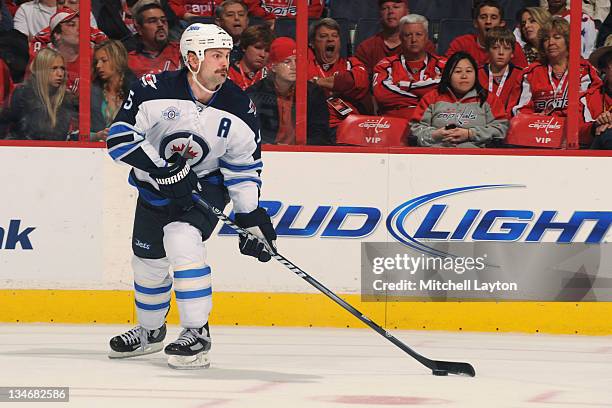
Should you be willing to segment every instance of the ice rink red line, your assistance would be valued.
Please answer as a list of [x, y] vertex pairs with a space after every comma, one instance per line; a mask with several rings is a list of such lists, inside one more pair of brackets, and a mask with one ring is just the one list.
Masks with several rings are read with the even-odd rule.
[[604, 407], [610, 407], [609, 403], [586, 402], [572, 401], [560, 401], [554, 398], [565, 392], [556, 390], [556, 391], [551, 390], [538, 395], [526, 402], [535, 403], [553, 404], [560, 405], [567, 405], [575, 407], [591, 406]]

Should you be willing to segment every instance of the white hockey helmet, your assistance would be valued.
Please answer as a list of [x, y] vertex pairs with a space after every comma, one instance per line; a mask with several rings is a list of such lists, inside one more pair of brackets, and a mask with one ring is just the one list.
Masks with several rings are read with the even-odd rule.
[[212, 24], [194, 23], [187, 27], [183, 33], [180, 40], [180, 51], [185, 65], [188, 65], [188, 53], [193, 52], [201, 62], [204, 58], [204, 54], [207, 49], [212, 49], [216, 48], [229, 49], [233, 49], [233, 41], [231, 36], [219, 26]]

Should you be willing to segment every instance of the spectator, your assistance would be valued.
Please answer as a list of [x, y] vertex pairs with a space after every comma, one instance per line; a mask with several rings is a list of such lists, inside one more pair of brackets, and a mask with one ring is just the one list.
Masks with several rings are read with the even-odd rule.
[[385, 58], [376, 65], [373, 83], [373, 92], [379, 107], [379, 113], [386, 115], [400, 117], [410, 120], [422, 97], [437, 87], [446, 63], [446, 59], [426, 51], [425, 47], [428, 41], [428, 22], [425, 17], [415, 14], [409, 14], [400, 19], [401, 54]]
[[[504, 26], [503, 15], [503, 9], [499, 4], [497, 0], [483, 0], [476, 3], [472, 9], [473, 25], [477, 30], [478, 34], [468, 34], [457, 37], [451, 42], [445, 56], [449, 57], [456, 52], [460, 51], [464, 51], [472, 55], [480, 66], [488, 62], [488, 55], [487, 51], [484, 47], [485, 38], [488, 31], [495, 27]], [[514, 54], [512, 62], [515, 66], [523, 68], [528, 65], [526, 58], [520, 46], [515, 43]]]
[[215, 13], [216, 16], [215, 23], [226, 31], [233, 38], [233, 47], [230, 53], [230, 63], [233, 64], [242, 59], [243, 55], [243, 48], [240, 43], [242, 34], [248, 26], [249, 22], [247, 6], [241, 0], [225, 0], [216, 8]]
[[22, 82], [27, 69], [30, 58], [28, 50], [28, 37], [14, 29], [7, 32], [0, 32], [0, 58], [6, 63], [9, 68], [13, 82], [18, 83]]
[[30, 38], [48, 26], [50, 18], [56, 13], [56, 0], [33, 0], [22, 4], [18, 9], [14, 17], [14, 28]]
[[[553, 17], [549, 26], [542, 28], [539, 33], [539, 48], [541, 62], [535, 63], [524, 70], [521, 84], [513, 93], [509, 103], [511, 116], [515, 116], [521, 113], [535, 113], [563, 117], [567, 116], [568, 99], [567, 94], [568, 87], [569, 35], [570, 27], [567, 21], [559, 17]], [[592, 88], [598, 88], [602, 83], [593, 67], [588, 61], [581, 59], [580, 64], [580, 91], [582, 95]], [[590, 143], [590, 136], [581, 133], [581, 144]]]
[[[296, 45], [293, 39], [286, 37], [281, 37], [274, 40], [271, 46], [269, 57], [270, 73], [267, 77], [247, 89], [247, 92], [255, 104], [260, 122], [262, 144], [296, 144], [295, 135], [295, 125], [296, 113], [295, 104], [296, 58]], [[328, 113], [323, 92], [318, 86], [308, 82], [307, 89], [307, 109], [308, 113], [307, 122], [307, 145], [326, 145], [331, 144], [328, 122]]]
[[71, 128], [75, 123], [76, 117], [76, 111], [71, 97], [66, 88], [66, 77], [64, 59], [60, 53], [50, 48], [45, 48], [37, 54], [32, 64], [32, 76], [22, 85], [16, 88], [11, 99], [10, 107], [3, 114], [3, 119], [9, 123], [10, 131], [8, 138], [26, 140], [51, 140], [64, 141], [69, 139]]
[[267, 74], [267, 69], [266, 67], [271, 44], [274, 39], [274, 34], [267, 26], [262, 25], [248, 27], [242, 34], [240, 43], [243, 48], [244, 55], [242, 59], [236, 63], [231, 64], [229, 70], [228, 77], [242, 89], [245, 90], [252, 85], [264, 78]]
[[368, 74], [363, 63], [355, 57], [346, 59], [340, 57], [340, 26], [336, 21], [330, 18], [325, 18], [311, 25], [309, 32], [309, 40], [311, 49], [309, 53], [308, 78], [323, 89], [325, 93], [329, 115], [330, 127], [334, 134], [338, 125], [351, 113], [359, 114], [362, 109], [360, 101], [369, 94], [369, 81]]
[[598, 48], [590, 57], [590, 62], [597, 67], [604, 80], [604, 84], [599, 88], [592, 89], [580, 100], [585, 110], [586, 132], [595, 137], [591, 148], [596, 149], [604, 149], [608, 150], [612, 149], [612, 40], [612, 35], [609, 35], [603, 47]]
[[[593, 19], [597, 24], [601, 24], [607, 17], [610, 11], [610, 0], [582, 0], [582, 11]], [[540, 6], [548, 9], [550, 1], [544, 0], [540, 0]]]
[[0, 32], [7, 32], [13, 29], [13, 17], [3, 0], [0, 0]]
[[110, 40], [95, 46], [93, 57], [93, 76], [91, 90], [91, 141], [104, 141], [108, 135], [108, 129], [127, 94], [131, 83], [136, 79], [133, 73], [128, 69], [128, 54], [122, 43], [116, 40]]
[[[39, 50], [49, 45], [52, 41], [51, 27], [49, 26], [39, 32], [29, 40], [29, 52], [32, 59]], [[100, 30], [92, 26], [90, 28], [90, 41], [92, 46], [106, 40], [107, 36]], [[78, 16], [78, 10], [65, 7], [58, 7], [58, 13], [62, 11], [67, 18], [67, 21], [74, 17]]]
[[540, 29], [550, 22], [551, 16], [547, 9], [540, 7], [527, 7], [520, 10], [517, 14], [517, 19], [520, 25], [515, 30], [515, 36], [518, 42], [523, 48], [524, 53], [528, 63], [530, 64], [537, 61], [538, 57], [538, 33]]
[[60, 10], [50, 19], [51, 43], [52, 47], [62, 55], [64, 62], [64, 68], [67, 72], [67, 81], [66, 86], [68, 91], [74, 94], [78, 93], [80, 73], [79, 48], [79, 17], [78, 12], [65, 8]]
[[485, 39], [485, 47], [489, 54], [489, 62], [479, 68], [478, 77], [480, 84], [491, 94], [498, 98], [503, 106], [507, 108], [511, 93], [515, 89], [520, 85], [522, 78], [522, 70], [511, 63], [516, 40], [513, 33], [508, 29], [504, 27], [495, 27], [489, 31]]
[[[399, 31], [400, 18], [410, 13], [406, 0], [379, 0], [380, 23], [382, 27], [382, 31], [375, 35], [363, 41], [358, 47], [354, 55], [364, 63], [369, 74], [372, 74], [377, 63], [384, 58], [399, 54], [401, 51], [401, 41]], [[430, 40], [426, 47], [426, 51], [435, 54], [435, 46]]]
[[[581, 33], [582, 40], [581, 45], [581, 53], [583, 58], [588, 58], [593, 51], [594, 50], [597, 37], [597, 29], [593, 20], [589, 15], [583, 12], [582, 14]], [[568, 2], [567, 0], [548, 0], [548, 10], [552, 16], [558, 16], [563, 18], [569, 22], [570, 20], [570, 10], [567, 8]]]
[[450, 57], [445, 67], [438, 89], [429, 93], [422, 98], [415, 112], [411, 122], [411, 128], [412, 136], [416, 137], [420, 146], [450, 147], [483, 147], [504, 139], [508, 128], [508, 121], [504, 110], [498, 99], [493, 97], [477, 81], [477, 73], [478, 67], [475, 60], [470, 54], [459, 51]]
[[171, 71], [180, 69], [181, 65], [181, 60], [179, 46], [177, 43], [169, 41], [168, 35], [169, 31], [168, 21], [165, 13], [161, 6], [157, 3], [149, 3], [136, 10], [135, 17], [135, 26], [138, 33], [136, 49], [129, 52], [128, 63], [130, 70], [138, 77], [148, 74], [156, 74], [166, 71]]
[[[68, 8], [73, 10], [74, 11], [78, 12], [79, 10], [80, 5], [79, 4], [79, 0], [56, 0], [57, 2], [57, 8]], [[94, 28], [98, 28], [96, 20], [92, 11], [91, 13], [90, 11], [90, 26]]]
[[121, 40], [128, 51], [133, 51], [136, 47], [136, 42], [134, 37], [137, 33], [133, 16], [135, 15], [137, 10], [146, 5], [154, 3], [160, 5], [166, 14], [170, 30], [170, 38], [172, 38], [172, 29], [177, 26], [177, 19], [166, 1], [162, 2], [159, 0], [106, 0], [101, 4], [96, 16], [100, 29], [107, 34], [109, 38]]
[[4, 0], [3, 2], [10, 13], [12, 17], [14, 17], [19, 7], [20, 3], [17, 3], [13, 0]]

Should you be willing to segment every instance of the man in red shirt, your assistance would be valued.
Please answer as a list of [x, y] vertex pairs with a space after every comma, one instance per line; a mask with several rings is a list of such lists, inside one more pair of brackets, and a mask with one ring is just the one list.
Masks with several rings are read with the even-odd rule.
[[[363, 41], [358, 47], [354, 55], [365, 64], [368, 73], [372, 74], [377, 63], [384, 58], [399, 54], [401, 50], [401, 41], [399, 33], [399, 29], [400, 19], [409, 13], [409, 8], [406, 0], [379, 0], [380, 21], [382, 28], [381, 32]], [[426, 46], [427, 52], [435, 53], [435, 45], [429, 40]]]
[[511, 62], [516, 41], [514, 34], [508, 29], [504, 27], [495, 27], [490, 30], [485, 39], [485, 47], [489, 54], [489, 63], [479, 67], [478, 75], [478, 79], [482, 87], [499, 99], [504, 108], [507, 108], [510, 96], [514, 90], [520, 86], [523, 70], [514, 66]]
[[[445, 56], [449, 57], [458, 51], [464, 51], [472, 55], [475, 59], [479, 66], [489, 62], [489, 55], [484, 46], [485, 38], [488, 31], [495, 27], [504, 26], [503, 15], [503, 9], [500, 5], [497, 0], [483, 0], [476, 3], [472, 11], [474, 28], [478, 30], [478, 34], [468, 34], [457, 37], [451, 42]], [[528, 63], [524, 54], [519, 44], [515, 44], [513, 54], [512, 63], [516, 66], [522, 68], [527, 67]]]
[[67, 80], [66, 89], [77, 95], [78, 91], [80, 74], [79, 47], [79, 13], [67, 8], [64, 8], [55, 13], [50, 20], [51, 41], [52, 45], [63, 57], [65, 61], [67, 74]]
[[353, 56], [347, 59], [340, 56], [340, 26], [336, 21], [330, 18], [325, 18], [310, 26], [309, 39], [311, 49], [308, 56], [309, 61], [308, 72], [309, 80], [323, 88], [326, 97], [329, 114], [330, 127], [332, 131], [351, 113], [360, 113], [358, 107], [362, 99], [368, 94], [369, 86], [368, 74], [363, 63]]
[[446, 59], [426, 51], [426, 45], [429, 40], [428, 35], [428, 21], [425, 17], [415, 14], [410, 14], [403, 17], [400, 21], [400, 28], [401, 50], [400, 54], [385, 58], [376, 65], [373, 81], [373, 90], [379, 109], [380, 114], [405, 118], [410, 120], [416, 107], [423, 96], [436, 88], [440, 81], [445, 64]]
[[136, 11], [135, 16], [135, 26], [139, 36], [137, 46], [137, 48], [128, 54], [128, 64], [133, 73], [138, 77], [148, 74], [156, 74], [166, 71], [171, 71], [180, 69], [181, 65], [181, 60], [179, 46], [176, 42], [169, 42], [168, 35], [169, 30], [167, 18], [165, 13], [159, 4], [154, 3], [145, 5]]
[[266, 66], [271, 44], [274, 38], [273, 32], [266, 25], [256, 25], [248, 28], [243, 32], [240, 41], [244, 54], [241, 60], [230, 65], [228, 76], [231, 80], [244, 90], [260, 80], [266, 77], [267, 71]]

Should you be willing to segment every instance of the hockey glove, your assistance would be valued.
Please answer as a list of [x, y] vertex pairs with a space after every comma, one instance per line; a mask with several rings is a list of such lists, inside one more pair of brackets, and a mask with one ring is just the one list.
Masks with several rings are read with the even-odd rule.
[[149, 174], [158, 184], [160, 193], [162, 196], [171, 200], [171, 204], [183, 211], [188, 211], [195, 205], [192, 196], [192, 191], [201, 192], [201, 187], [198, 181], [197, 175], [191, 169], [186, 159], [178, 153], [174, 153], [168, 161], [167, 167], [157, 169]]
[[235, 221], [237, 225], [249, 231], [259, 239], [250, 238], [243, 235], [239, 236], [239, 249], [242, 254], [255, 257], [262, 262], [267, 262], [271, 259], [271, 255], [276, 253], [275, 241], [277, 237], [269, 217], [264, 208], [259, 208], [249, 213], [237, 213], [235, 216]]

